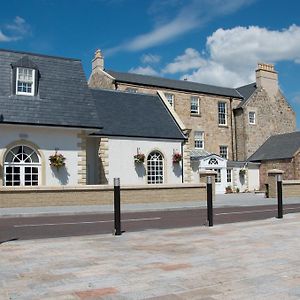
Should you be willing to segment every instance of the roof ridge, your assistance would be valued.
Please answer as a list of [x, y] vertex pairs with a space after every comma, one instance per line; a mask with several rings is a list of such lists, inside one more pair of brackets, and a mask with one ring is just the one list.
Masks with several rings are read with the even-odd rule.
[[60, 56], [51, 55], [35, 53], [33, 52], [21, 51], [8, 49], [0, 48], [0, 52], [14, 53], [19, 54], [29, 55], [34, 56], [50, 58], [59, 59], [75, 61], [81, 61], [81, 59], [75, 58], [71, 58]]
[[157, 94], [139, 93], [141, 92], [134, 93], [123, 90], [114, 90], [110, 89], [93, 87], [89, 87], [90, 90], [95, 91], [102, 91], [114, 93], [118, 93], [134, 95], [139, 95], [151, 97], [158, 97]]
[[108, 73], [110, 72], [126, 74], [131, 74], [139, 76], [148, 77], [157, 79], [161, 79], [163, 78], [164, 80], [173, 81], [187, 82], [190, 83], [204, 86], [208, 86], [213, 87], [225, 89], [236, 91], [236, 88], [227, 87], [215, 85], [203, 83], [198, 82], [194, 81], [190, 81], [178, 79], [173, 79], [160, 76], [149, 75], [134, 73], [120, 71], [116, 71], [109, 69], [111, 70], [106, 70], [104, 71]]

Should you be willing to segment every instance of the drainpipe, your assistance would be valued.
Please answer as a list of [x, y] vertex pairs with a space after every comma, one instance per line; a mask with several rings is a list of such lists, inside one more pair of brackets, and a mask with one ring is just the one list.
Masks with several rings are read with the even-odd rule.
[[235, 160], [234, 149], [234, 139], [233, 124], [233, 116], [234, 118], [232, 107], [232, 98], [230, 98], [230, 106], [231, 122], [231, 144], [232, 158], [233, 162]]
[[183, 156], [183, 143], [185, 142], [181, 142], [181, 148], [182, 162], [182, 183], [184, 183], [184, 172], [183, 167], [184, 169]]

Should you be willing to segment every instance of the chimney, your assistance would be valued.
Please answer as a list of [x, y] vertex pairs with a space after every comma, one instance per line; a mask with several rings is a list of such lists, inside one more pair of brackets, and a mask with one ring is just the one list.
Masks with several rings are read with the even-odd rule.
[[274, 64], [258, 63], [258, 67], [256, 71], [256, 84], [258, 88], [262, 88], [267, 92], [270, 97], [275, 98], [276, 95], [278, 91], [278, 74], [274, 69]]
[[92, 73], [96, 72], [98, 70], [103, 70], [104, 68], [104, 58], [100, 49], [97, 49], [95, 53], [95, 56], [93, 60], [92, 61]]

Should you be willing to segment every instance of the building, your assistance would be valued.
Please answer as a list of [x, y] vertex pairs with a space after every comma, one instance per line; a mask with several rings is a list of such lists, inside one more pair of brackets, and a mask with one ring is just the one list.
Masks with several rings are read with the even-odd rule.
[[[236, 89], [209, 85], [186, 81], [176, 80], [136, 74], [112, 71], [104, 69], [104, 57], [98, 49], [92, 62], [92, 72], [88, 82], [90, 87], [101, 88], [138, 93], [160, 94], [161, 98], [169, 102], [169, 110], [183, 122], [183, 129], [188, 138], [184, 146], [184, 158], [183, 165], [185, 182], [194, 182], [198, 176], [197, 171], [201, 165], [200, 160], [211, 154], [216, 154], [225, 160], [238, 161], [244, 162], [244, 166], [249, 165], [246, 161], [265, 141], [269, 137], [275, 134], [292, 132], [296, 129], [295, 113], [282, 94], [278, 85], [278, 75], [273, 65], [259, 63], [256, 72], [256, 82]], [[222, 182], [222, 189], [228, 183]], [[226, 178], [224, 169], [222, 179]], [[197, 166], [195, 160], [199, 161]]]
[[[120, 177], [123, 184], [153, 184], [170, 183], [175, 184], [183, 182], [181, 157], [183, 143], [186, 138], [181, 130], [180, 125], [168, 110], [163, 100], [157, 95], [135, 95], [123, 92], [92, 90], [88, 87], [80, 60], [13, 51], [0, 50], [0, 184], [6, 186], [49, 186], [97, 184], [111, 184], [113, 177]], [[144, 163], [135, 162], [135, 154], [145, 154]]]
[[254, 162], [260, 162], [260, 185], [262, 189], [267, 181], [267, 174], [268, 170], [277, 169], [284, 171], [283, 178], [287, 180], [294, 179], [300, 179], [300, 132], [294, 132], [292, 133], [276, 135], [270, 137], [266, 141], [254, 154], [249, 157], [249, 161]]

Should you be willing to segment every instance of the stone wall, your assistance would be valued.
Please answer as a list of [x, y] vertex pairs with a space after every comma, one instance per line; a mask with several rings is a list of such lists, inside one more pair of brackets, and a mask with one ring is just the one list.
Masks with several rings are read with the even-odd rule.
[[[17, 207], [59, 206], [78, 205], [96, 205], [113, 204], [113, 186], [104, 186], [58, 187], [36, 187], [16, 188], [0, 187], [0, 208]], [[206, 200], [206, 184], [183, 184], [181, 185], [139, 186], [127, 186], [121, 187], [121, 203], [142, 203], [163, 202], [186, 201], [199, 201]]]
[[287, 180], [291, 179], [295, 179], [294, 176], [294, 170], [293, 166], [292, 159], [281, 159], [283, 160], [278, 160], [262, 161], [260, 167], [260, 189], [264, 189], [264, 187], [267, 182], [268, 174], [267, 176], [268, 171], [274, 169], [278, 169], [283, 171], [283, 179]]
[[[245, 160], [250, 156], [272, 135], [291, 132], [295, 131], [296, 127], [296, 118], [295, 113], [285, 99], [281, 92], [279, 90], [275, 98], [269, 97], [265, 90], [261, 88], [262, 89], [257, 89], [244, 106], [243, 111], [243, 119], [240, 115], [240, 111], [236, 113], [237, 129], [238, 153], [237, 160]], [[251, 111], [255, 112], [256, 118], [255, 124], [249, 124], [248, 113]]]

